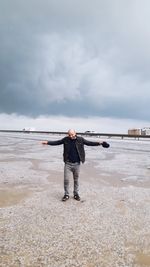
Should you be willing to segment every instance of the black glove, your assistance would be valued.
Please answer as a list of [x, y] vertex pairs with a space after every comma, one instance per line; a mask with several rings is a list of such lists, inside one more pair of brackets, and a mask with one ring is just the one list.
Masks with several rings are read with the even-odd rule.
[[108, 148], [110, 145], [108, 143], [104, 141], [103, 143], [102, 141], [102, 145], [104, 148]]

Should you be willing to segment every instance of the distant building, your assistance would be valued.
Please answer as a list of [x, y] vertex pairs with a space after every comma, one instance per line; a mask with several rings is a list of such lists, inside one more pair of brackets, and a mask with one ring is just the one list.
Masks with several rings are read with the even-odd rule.
[[133, 135], [137, 136], [142, 134], [142, 130], [139, 128], [132, 128], [134, 129], [129, 129], [128, 131], [128, 135]]
[[150, 127], [144, 127], [143, 129], [142, 127], [141, 134], [144, 135], [150, 135]]
[[136, 136], [143, 135], [150, 135], [150, 127], [143, 127], [145, 128], [140, 129], [142, 128], [137, 128], [129, 129], [128, 131], [128, 135], [132, 135]]

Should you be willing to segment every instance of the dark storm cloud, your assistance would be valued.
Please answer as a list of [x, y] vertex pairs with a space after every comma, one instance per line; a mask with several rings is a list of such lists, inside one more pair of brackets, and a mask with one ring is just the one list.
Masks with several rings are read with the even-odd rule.
[[149, 89], [150, 85], [149, 71], [150, 67], [150, 47], [149, 24], [150, 20], [149, 11], [150, 5], [149, 1], [132, 0], [122, 1], [116, 0], [112, 1], [88, 0], [78, 1], [63, 0], [59, 1], [45, 0], [16, 0], [10, 1], [0, 1], [0, 33], [1, 37], [0, 48], [0, 113], [14, 113], [35, 116], [47, 114], [59, 114], [73, 116], [99, 116], [148, 119], [150, 115], [148, 108], [150, 93]]

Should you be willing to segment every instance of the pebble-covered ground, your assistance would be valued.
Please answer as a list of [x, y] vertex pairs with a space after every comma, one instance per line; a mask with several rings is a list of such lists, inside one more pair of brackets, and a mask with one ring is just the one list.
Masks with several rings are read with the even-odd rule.
[[[90, 149], [88, 152], [86, 164], [81, 166], [80, 185], [81, 202], [72, 199], [72, 178], [70, 182], [70, 199], [65, 203], [61, 201], [63, 194], [63, 173], [62, 148], [45, 146], [41, 145], [39, 141], [33, 140], [30, 135], [23, 139], [15, 138], [8, 134], [0, 140], [0, 267], [145, 267], [150, 266], [150, 187], [148, 182], [145, 184], [121, 180], [120, 174], [115, 171], [110, 172], [110, 166], [108, 166], [108, 173], [106, 166], [113, 157], [113, 148], [108, 150], [92, 150], [90, 159]], [[95, 165], [94, 156], [103, 157], [104, 153], [106, 158], [105, 165], [105, 171]], [[122, 156], [122, 165], [124, 159]], [[128, 150], [128, 154], [132, 153]]]

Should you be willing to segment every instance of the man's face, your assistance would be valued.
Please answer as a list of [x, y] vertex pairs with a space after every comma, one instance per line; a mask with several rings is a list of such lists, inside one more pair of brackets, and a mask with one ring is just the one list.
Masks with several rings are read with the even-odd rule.
[[69, 132], [68, 130], [68, 134], [69, 138], [74, 139], [76, 138], [76, 132], [74, 130], [70, 130]]

